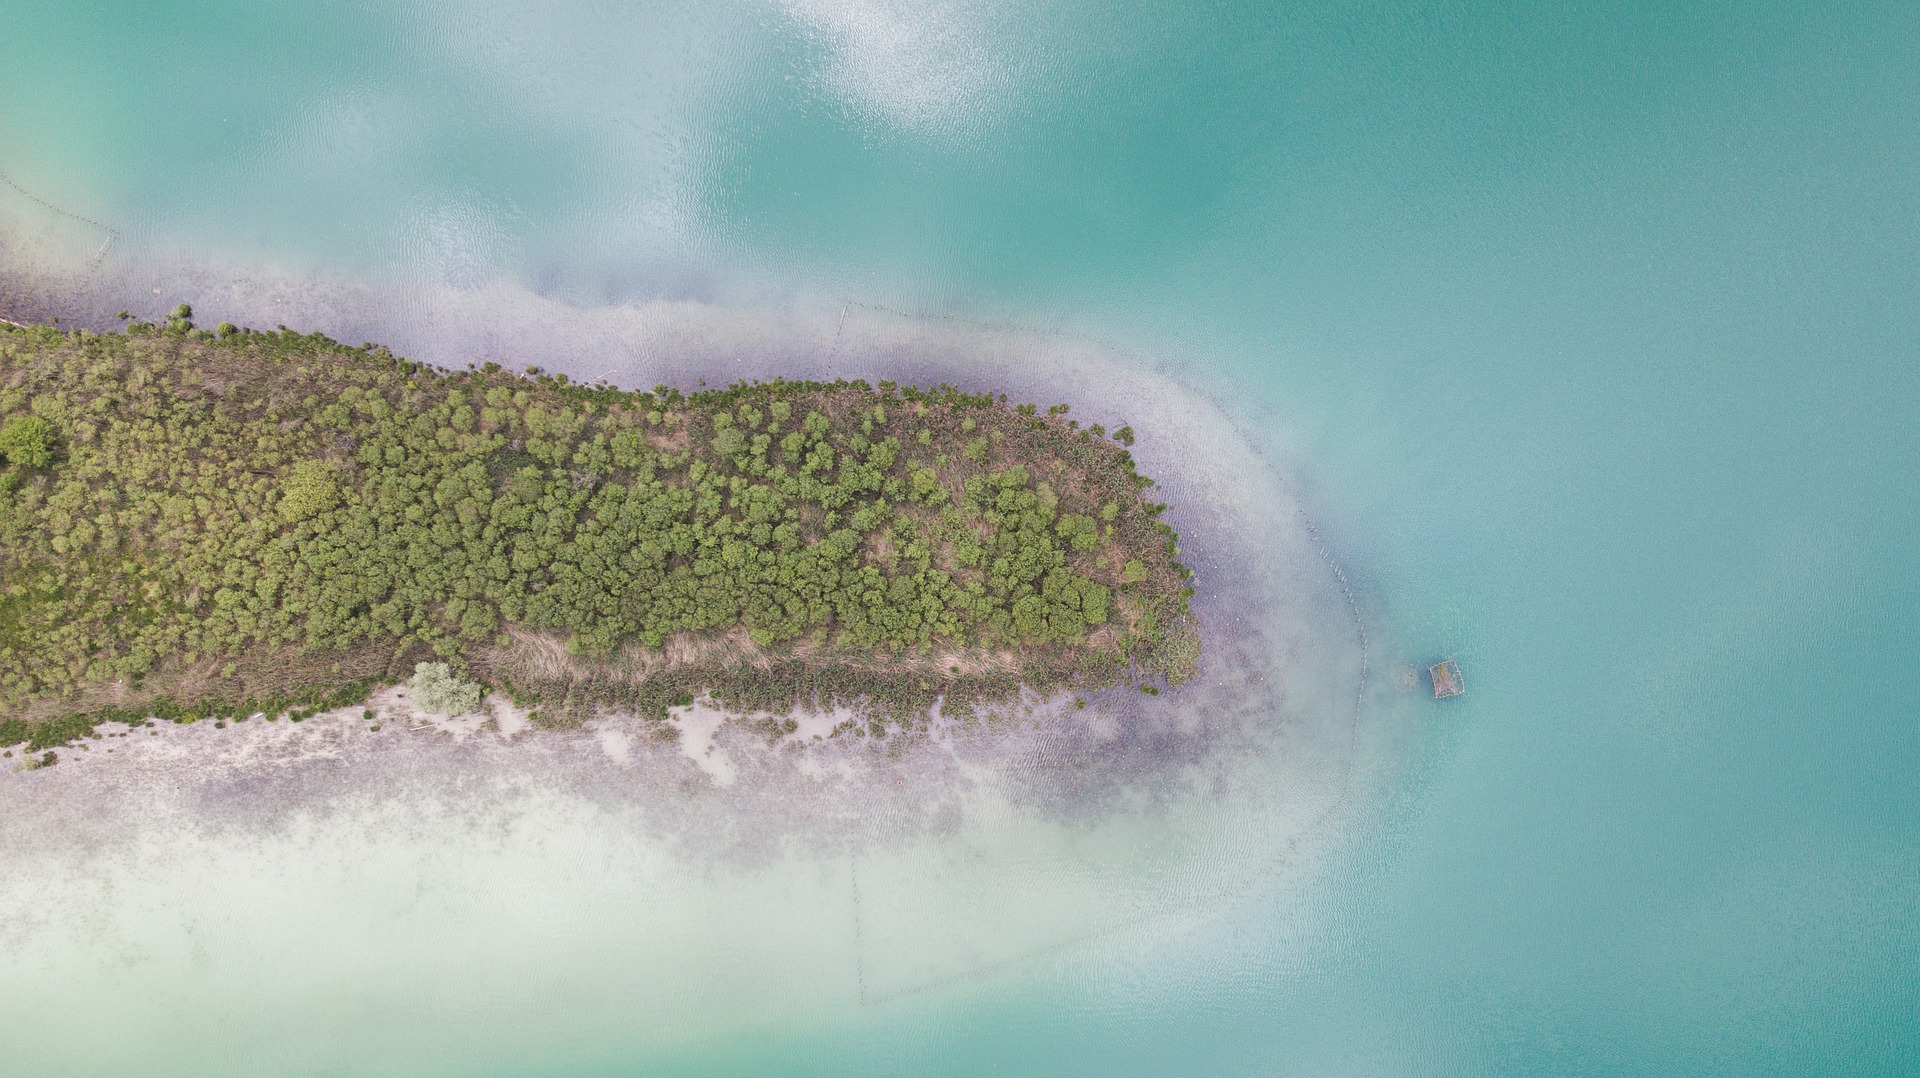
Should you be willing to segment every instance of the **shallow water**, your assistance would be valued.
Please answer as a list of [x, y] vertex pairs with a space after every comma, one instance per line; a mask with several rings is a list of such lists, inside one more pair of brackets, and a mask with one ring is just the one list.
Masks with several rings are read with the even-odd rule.
[[[1192, 694], [1096, 703], [1093, 718], [887, 751], [717, 739], [734, 779], [623, 734], [451, 738], [335, 720], [111, 738], [45, 772], [0, 774], [0, 1005], [15, 1021], [0, 1073], [334, 1073], [1728, 1074], [1920, 1071], [1920, 710], [1912, 639], [1919, 624], [1920, 241], [1920, 19], [1899, 5], [1749, 5], [1703, 13], [1609, 4], [1548, 16], [1437, 6], [914, 4], [845, 0], [518, 11], [510, 4], [36, 5], [0, 1], [13, 49], [0, 69], [0, 316], [104, 319], [192, 302], [202, 320], [315, 328], [443, 363], [495, 358], [641, 385], [786, 372], [959, 381], [1134, 424], [1197, 570], [1213, 665]], [[1400, 672], [1445, 654], [1461, 659], [1471, 692], [1444, 708], [1399, 689]]]

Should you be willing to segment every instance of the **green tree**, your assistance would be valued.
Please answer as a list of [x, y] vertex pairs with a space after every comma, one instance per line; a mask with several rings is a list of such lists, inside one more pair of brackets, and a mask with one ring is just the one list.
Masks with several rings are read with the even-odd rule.
[[56, 433], [54, 426], [43, 417], [31, 415], [17, 415], [0, 424], [0, 455], [13, 465], [25, 468], [44, 468], [52, 459]]
[[281, 517], [288, 522], [297, 522], [327, 511], [339, 505], [340, 495], [330, 467], [324, 461], [308, 460], [296, 464], [283, 486], [282, 496], [278, 507]]

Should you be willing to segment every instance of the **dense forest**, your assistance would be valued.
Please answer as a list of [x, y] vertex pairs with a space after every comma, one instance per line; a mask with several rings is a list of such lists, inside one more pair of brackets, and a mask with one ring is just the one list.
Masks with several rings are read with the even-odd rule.
[[130, 323], [123, 335], [0, 327], [0, 743], [54, 744], [104, 719], [276, 716], [350, 703], [428, 660], [536, 707], [543, 722], [570, 723], [609, 707], [650, 715], [704, 691], [734, 709], [855, 702], [877, 733], [940, 704], [950, 712], [1018, 693], [1179, 681], [1190, 674], [1199, 648], [1175, 538], [1126, 449], [1133, 432], [1079, 426], [1063, 406], [1009, 405], [1003, 396], [881, 384], [777, 381], [695, 391], [630, 392], [492, 364], [448, 372], [308, 333], [196, 328], [186, 307], [164, 324]]

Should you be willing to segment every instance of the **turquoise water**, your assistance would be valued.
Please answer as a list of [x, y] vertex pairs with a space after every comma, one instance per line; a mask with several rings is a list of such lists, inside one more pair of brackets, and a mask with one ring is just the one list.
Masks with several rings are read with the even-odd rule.
[[[116, 239], [4, 195], [55, 238], [29, 270], [82, 277], [95, 296], [270, 325], [285, 289], [403, 297], [372, 315], [287, 298], [283, 304], [346, 340], [373, 333], [430, 354], [453, 318], [529, 325], [556, 308], [586, 324], [658, 301], [789, 312], [808, 325], [877, 326], [872, 307], [1006, 323], [1093, 342], [1220, 405], [1286, 468], [1354, 579], [1388, 667], [1457, 655], [1473, 691], [1445, 709], [1375, 686], [1379, 780], [1318, 871], [1260, 881], [1179, 921], [1007, 963], [959, 962], [976, 976], [824, 1015], [713, 990], [687, 1007], [729, 1018], [655, 1029], [649, 1007], [680, 1013], [685, 984], [624, 980], [584, 956], [515, 982], [513, 946], [458, 968], [512, 1002], [448, 994], [393, 1031], [372, 1003], [349, 1024], [303, 1023], [299, 1008], [378, 998], [384, 967], [343, 934], [326, 975], [262, 964], [289, 1013], [242, 1006], [244, 983], [197, 981], [190, 946], [162, 984], [201, 1017], [172, 1029], [73, 1009], [34, 1013], [27, 1058], [88, 1070], [150, 1050], [162, 1070], [348, 1073], [442, 1062], [447, 1073], [1703, 1074], [1920, 1073], [1920, 442], [1920, 18], [1909, 5], [1585, 6], [1561, 13], [1438, 5], [898, 4], [860, 0], [519, 12], [508, 5], [35, 5], [0, 1], [0, 169], [21, 189], [114, 230]], [[56, 916], [0, 985], [15, 1013], [99, 955]], [[686, 963], [767, 964], [784, 1000], [810, 992], [811, 961], [680, 927]], [[209, 922], [204, 948], [268, 947], [273, 933], [224, 937]], [[626, 1009], [547, 1008], [542, 999], [591, 1000], [601, 986]], [[601, 355], [539, 354], [526, 357], [592, 375]], [[1210, 872], [1234, 860], [1238, 833], [1223, 824]], [[485, 1059], [449, 1048], [484, 1029]], [[626, 899], [601, 895], [576, 913], [590, 919]]]

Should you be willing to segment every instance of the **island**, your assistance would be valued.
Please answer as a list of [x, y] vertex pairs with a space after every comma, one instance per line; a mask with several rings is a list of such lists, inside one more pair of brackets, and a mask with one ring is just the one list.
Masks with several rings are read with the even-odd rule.
[[185, 305], [163, 322], [128, 321], [123, 334], [0, 325], [0, 743], [48, 751], [109, 722], [302, 719], [414, 676], [453, 706], [494, 690], [533, 710], [538, 725], [571, 726], [609, 710], [655, 719], [699, 696], [737, 714], [851, 705], [872, 736], [1030, 693], [1153, 692], [1192, 676], [1201, 646], [1176, 537], [1128, 451], [1134, 432], [1067, 419], [1068, 405], [1009, 404], [1004, 394], [850, 381], [771, 380], [710, 389], [632, 391], [489, 362], [454, 371], [288, 329], [198, 328]]

